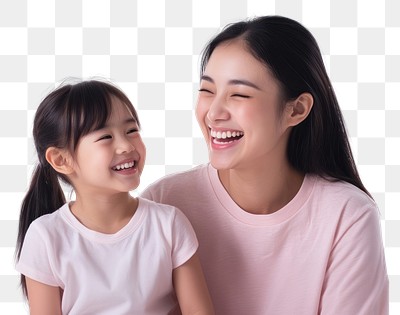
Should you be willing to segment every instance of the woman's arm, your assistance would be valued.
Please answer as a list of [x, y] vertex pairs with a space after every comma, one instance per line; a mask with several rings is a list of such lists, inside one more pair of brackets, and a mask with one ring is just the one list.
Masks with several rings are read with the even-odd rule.
[[31, 315], [61, 315], [61, 292], [59, 287], [50, 286], [27, 277], [26, 276], [26, 281], [28, 296], [29, 306]]
[[185, 263], [173, 270], [173, 279], [175, 290], [182, 313], [182, 315], [215, 315], [211, 300], [206, 284], [202, 271], [199, 259], [196, 253]]

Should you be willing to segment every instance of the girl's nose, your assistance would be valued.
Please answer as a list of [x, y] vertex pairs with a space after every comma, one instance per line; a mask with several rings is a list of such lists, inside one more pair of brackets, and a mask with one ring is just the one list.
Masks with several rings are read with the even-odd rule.
[[128, 139], [124, 137], [122, 137], [117, 140], [116, 151], [117, 154], [123, 154], [131, 152], [135, 150], [135, 148], [132, 142]]

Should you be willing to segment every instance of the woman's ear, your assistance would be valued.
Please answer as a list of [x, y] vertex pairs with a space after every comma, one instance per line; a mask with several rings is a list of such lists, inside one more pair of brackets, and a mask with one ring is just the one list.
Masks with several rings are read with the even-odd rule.
[[296, 126], [307, 118], [313, 106], [314, 100], [313, 101], [313, 96], [309, 93], [301, 93], [296, 99], [289, 102], [288, 107], [288, 111], [287, 115], [288, 125], [291, 126]]
[[70, 154], [67, 150], [54, 147], [49, 147], [46, 151], [45, 157], [48, 162], [53, 168], [53, 169], [59, 173], [67, 175], [71, 174], [74, 170], [72, 165], [72, 158]]

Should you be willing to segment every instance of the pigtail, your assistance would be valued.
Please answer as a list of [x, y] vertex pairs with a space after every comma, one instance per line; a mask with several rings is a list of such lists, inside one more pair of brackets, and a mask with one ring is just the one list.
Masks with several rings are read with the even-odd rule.
[[[66, 202], [65, 196], [63, 192], [56, 173], [48, 163], [44, 165], [40, 163], [35, 168], [29, 188], [22, 202], [19, 223], [19, 227], [17, 240], [16, 255], [18, 260], [20, 257], [22, 248], [27, 231], [30, 225], [33, 221], [41, 216], [54, 212]], [[21, 284], [23, 293], [27, 296], [26, 284], [24, 275], [21, 275]]]

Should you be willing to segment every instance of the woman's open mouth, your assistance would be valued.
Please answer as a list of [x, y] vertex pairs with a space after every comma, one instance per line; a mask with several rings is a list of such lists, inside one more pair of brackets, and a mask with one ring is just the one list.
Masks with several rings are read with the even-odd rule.
[[210, 134], [212, 138], [212, 142], [215, 144], [228, 144], [241, 139], [244, 135], [243, 131], [233, 130], [216, 131], [211, 129]]

